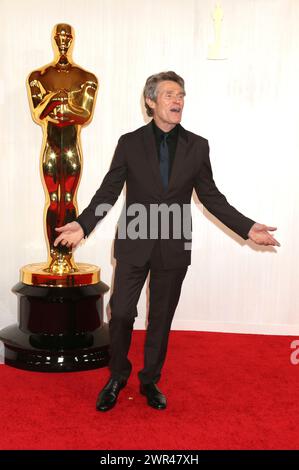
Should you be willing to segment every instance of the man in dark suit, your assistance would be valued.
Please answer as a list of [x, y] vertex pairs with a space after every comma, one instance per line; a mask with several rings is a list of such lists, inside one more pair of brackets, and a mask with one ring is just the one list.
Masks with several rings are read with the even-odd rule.
[[[144, 368], [138, 373], [141, 393], [146, 396], [149, 405], [157, 409], [166, 409], [166, 398], [157, 386], [166, 355], [170, 327], [179, 300], [182, 283], [191, 262], [191, 212], [190, 205], [193, 187], [204, 206], [223, 223], [245, 240], [249, 238], [258, 244], [280, 246], [269, 232], [277, 228], [257, 223], [237, 211], [217, 188], [213, 179], [207, 140], [184, 129], [180, 124], [184, 104], [185, 88], [183, 79], [174, 72], [162, 72], [148, 78], [144, 88], [144, 97], [147, 114], [154, 118], [149, 124], [122, 136], [119, 141], [110, 168], [88, 206], [75, 221], [57, 229], [60, 233], [54, 243], [75, 247], [79, 244], [83, 237], [87, 237], [116, 201], [125, 183], [127, 188], [125, 210], [118, 225], [115, 242], [114, 255], [117, 260], [113, 293], [110, 299], [111, 315], [109, 326], [111, 345], [111, 357], [109, 365], [111, 377], [99, 394], [96, 407], [100, 411], [110, 410], [115, 404], [120, 391], [126, 384], [132, 368], [128, 355], [138, 299], [148, 274], [150, 271], [150, 302], [148, 322], [144, 351]], [[136, 211], [139, 217], [136, 224]]]

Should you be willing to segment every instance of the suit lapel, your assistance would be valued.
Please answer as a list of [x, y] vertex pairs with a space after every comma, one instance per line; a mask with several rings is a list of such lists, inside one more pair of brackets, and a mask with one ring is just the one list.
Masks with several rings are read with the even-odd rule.
[[185, 159], [187, 148], [187, 134], [184, 128], [180, 124], [179, 127], [177, 146], [175, 156], [168, 186], [167, 192], [174, 188], [182, 173], [184, 171]]
[[157, 154], [156, 144], [151, 122], [144, 127], [144, 144], [146, 152], [145, 151], [146, 157], [151, 168], [152, 173], [156, 186], [160, 193], [166, 194], [170, 190], [175, 187], [176, 183], [180, 177], [181, 173], [184, 171], [184, 162], [186, 153], [187, 145], [187, 139], [188, 141], [186, 130], [179, 124], [179, 129], [177, 147], [169, 182], [167, 190], [165, 191], [163, 186], [160, 172], [159, 161]]

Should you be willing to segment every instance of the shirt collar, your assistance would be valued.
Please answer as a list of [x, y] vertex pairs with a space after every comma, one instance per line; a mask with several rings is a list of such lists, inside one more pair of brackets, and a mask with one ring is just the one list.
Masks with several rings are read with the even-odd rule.
[[155, 134], [160, 140], [165, 134], [169, 134], [168, 135], [170, 138], [175, 137], [178, 135], [179, 125], [177, 125], [169, 132], [168, 133], [165, 132], [157, 126], [153, 118], [152, 120], [152, 126]]

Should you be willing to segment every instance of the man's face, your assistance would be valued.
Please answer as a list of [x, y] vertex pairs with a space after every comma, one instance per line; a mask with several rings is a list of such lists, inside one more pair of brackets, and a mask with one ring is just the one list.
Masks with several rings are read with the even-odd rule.
[[184, 91], [178, 83], [171, 81], [163, 81], [158, 84], [157, 91], [157, 98], [155, 102], [148, 98], [146, 99], [147, 103], [153, 110], [153, 116], [156, 123], [162, 130], [168, 131], [175, 127], [176, 124], [180, 123], [182, 117], [182, 113], [184, 105]]

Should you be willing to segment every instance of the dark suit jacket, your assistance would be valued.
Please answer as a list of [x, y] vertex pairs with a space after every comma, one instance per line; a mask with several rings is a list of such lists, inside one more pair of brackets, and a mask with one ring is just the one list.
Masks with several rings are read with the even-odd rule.
[[[163, 187], [159, 167], [156, 144], [151, 123], [120, 137], [110, 168], [88, 206], [77, 219], [87, 236], [108, 212], [96, 217], [95, 212], [97, 206], [104, 203], [114, 205], [126, 181], [126, 201], [121, 218], [132, 204], [142, 204], [147, 210], [148, 222], [150, 204], [164, 204], [168, 207], [175, 203], [181, 207], [185, 204], [185, 218], [191, 218], [191, 202], [192, 192], [194, 188], [202, 204], [216, 217], [228, 227], [244, 239], [248, 239], [248, 233], [255, 221], [246, 217], [229, 204], [226, 198], [217, 188], [214, 181], [209, 156], [209, 146], [207, 140], [186, 130], [180, 125], [176, 153], [167, 191]], [[119, 223], [114, 246], [114, 258], [139, 266], [145, 264], [149, 259], [155, 240], [150, 238], [124, 239], [119, 237]], [[165, 267], [170, 268], [182, 267], [191, 264], [191, 249], [186, 249], [185, 242], [190, 242], [186, 236], [176, 240], [171, 219], [170, 222], [170, 239], [160, 239], [161, 253]], [[126, 217], [126, 227], [133, 220], [136, 215]], [[161, 224], [158, 226], [158, 238], [161, 238]], [[149, 236], [149, 225], [146, 232]]]

